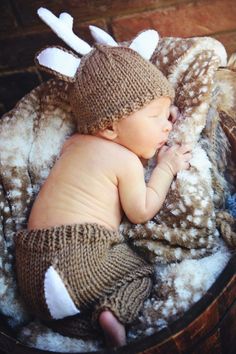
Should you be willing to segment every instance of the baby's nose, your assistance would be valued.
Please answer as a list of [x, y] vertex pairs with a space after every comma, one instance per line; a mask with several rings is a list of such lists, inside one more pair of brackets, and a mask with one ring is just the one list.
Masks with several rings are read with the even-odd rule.
[[172, 124], [169, 120], [163, 129], [164, 134], [165, 133], [169, 133], [172, 129]]

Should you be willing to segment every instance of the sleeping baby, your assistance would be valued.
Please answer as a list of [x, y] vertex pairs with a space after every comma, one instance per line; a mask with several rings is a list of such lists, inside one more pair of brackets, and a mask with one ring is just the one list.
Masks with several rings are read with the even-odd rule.
[[[83, 57], [76, 73], [76, 81], [69, 83], [69, 98], [73, 115], [76, 122], [77, 132], [65, 142], [60, 155], [38, 195], [32, 208], [28, 223], [28, 228], [17, 233], [15, 240], [17, 277], [21, 293], [32, 313], [62, 334], [81, 338], [102, 332], [109, 346], [120, 346], [126, 343], [126, 326], [135, 320], [151, 290], [153, 271], [153, 267], [132, 250], [118, 230], [123, 214], [133, 223], [144, 223], [153, 218], [162, 206], [174, 177], [178, 171], [189, 168], [189, 161], [191, 157], [191, 148], [187, 145], [165, 146], [172, 127], [170, 119], [170, 109], [174, 96], [174, 91], [167, 80], [157, 68], [133, 49], [123, 46], [96, 45], [89, 54]], [[142, 161], [153, 157], [157, 151], [156, 165], [147, 184], [144, 179], [144, 171]]]

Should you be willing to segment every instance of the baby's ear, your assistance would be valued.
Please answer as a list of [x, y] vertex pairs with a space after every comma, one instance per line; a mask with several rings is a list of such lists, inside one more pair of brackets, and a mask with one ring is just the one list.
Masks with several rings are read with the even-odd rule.
[[113, 141], [114, 140], [117, 138], [118, 134], [116, 126], [116, 122], [113, 123], [113, 124], [105, 129], [101, 130], [97, 133], [97, 136]]
[[58, 46], [52, 47], [47, 47], [37, 53], [35, 57], [35, 62], [38, 67], [43, 70], [65, 81], [73, 82], [76, 78], [76, 73], [80, 64], [80, 60], [74, 53], [63, 48]]

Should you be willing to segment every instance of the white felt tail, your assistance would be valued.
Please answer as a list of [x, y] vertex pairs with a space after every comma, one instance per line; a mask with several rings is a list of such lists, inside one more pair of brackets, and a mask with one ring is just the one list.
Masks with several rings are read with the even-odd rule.
[[54, 268], [51, 265], [45, 273], [44, 286], [44, 292], [47, 305], [50, 313], [53, 319], [60, 319], [80, 313], [80, 310], [76, 307], [65, 286], [61, 278]]
[[106, 32], [104, 30], [92, 25], [89, 26], [89, 27], [91, 34], [97, 43], [104, 44], [112, 46], [118, 46], [118, 43], [114, 40], [112, 36]]
[[39, 16], [59, 37], [73, 49], [78, 53], [84, 55], [90, 52], [92, 48], [91, 47], [90, 45], [81, 39], [73, 33], [71, 23], [71, 19], [69, 19], [70, 14], [63, 13], [59, 18], [55, 16], [52, 12], [45, 8], [40, 7], [37, 12]]
[[150, 59], [158, 44], [159, 40], [159, 36], [157, 31], [153, 30], [147, 30], [142, 32], [132, 41], [132, 42], [129, 47], [139, 53], [144, 59], [148, 60]]
[[80, 59], [75, 57], [75, 56], [63, 50], [56, 47], [52, 47], [42, 50], [36, 57], [40, 65], [41, 65], [54, 71], [70, 78], [73, 78], [75, 75], [80, 63]]

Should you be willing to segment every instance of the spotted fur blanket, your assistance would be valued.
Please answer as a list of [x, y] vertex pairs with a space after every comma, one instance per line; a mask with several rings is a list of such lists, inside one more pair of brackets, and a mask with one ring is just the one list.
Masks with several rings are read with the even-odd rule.
[[[133, 241], [135, 245], [143, 249], [154, 262], [159, 261], [163, 263], [182, 260], [188, 258], [198, 258], [211, 252], [218, 246], [218, 231], [216, 227], [214, 196], [220, 200], [224, 199], [222, 191], [225, 186], [222, 179], [218, 179], [218, 183], [222, 184], [221, 188], [214, 190], [211, 170], [212, 166], [208, 156], [210, 148], [216, 148], [210, 146], [204, 149], [202, 138], [202, 133], [208, 117], [211, 125], [216, 118], [209, 110], [213, 102], [216, 88], [214, 80], [216, 71], [218, 67], [226, 64], [226, 59], [223, 47], [217, 42], [209, 38], [195, 39], [177, 39], [170, 38], [161, 40], [152, 60], [169, 79], [176, 90], [176, 103], [182, 114], [182, 119], [177, 122], [169, 139], [169, 145], [176, 143], [192, 143], [194, 147], [190, 170], [179, 172], [176, 179], [172, 184], [170, 191], [160, 212], [153, 218], [152, 222], [143, 225], [127, 226], [128, 235]], [[223, 136], [218, 136], [219, 141], [226, 147]], [[216, 159], [212, 160], [217, 174]], [[221, 134], [216, 130], [213, 134]], [[212, 129], [219, 129], [219, 127], [212, 127]], [[226, 161], [222, 155], [221, 160]]]
[[[156, 282], [151, 296], [146, 303], [138, 321], [129, 331], [130, 340], [144, 334], [149, 334], [180, 315], [202, 296], [224, 267], [230, 255], [221, 239], [220, 222], [216, 222], [219, 211], [224, 210], [224, 200], [231, 187], [224, 177], [225, 172], [230, 163], [228, 142], [220, 125], [220, 117], [222, 93], [229, 84], [225, 81], [217, 78], [218, 68], [226, 66], [226, 55], [224, 47], [216, 40], [209, 38], [162, 38], [151, 60], [165, 74], [176, 89], [176, 103], [182, 114], [182, 118], [176, 122], [169, 139], [169, 144], [191, 142], [194, 146], [190, 170], [179, 172], [172, 184], [162, 209], [150, 222], [142, 225], [133, 225], [124, 220], [120, 229], [137, 250], [154, 263], [156, 268]], [[1, 212], [0, 229], [0, 303], [1, 312], [12, 326], [19, 326], [19, 338], [29, 345], [36, 346], [42, 349], [57, 350], [56, 343], [47, 339], [54, 336], [62, 351], [84, 350], [93, 350], [100, 343], [76, 342], [54, 334], [37, 322], [31, 320], [18, 294], [14, 269], [14, 250], [13, 237], [16, 231], [26, 226], [29, 212], [36, 195], [54, 163], [66, 138], [75, 131], [67, 95], [68, 84], [58, 80], [51, 80], [38, 87], [21, 99], [14, 109], [3, 116], [0, 122], [0, 208]], [[202, 276], [194, 283], [194, 276], [196, 263]], [[147, 181], [154, 163], [151, 159], [146, 170]], [[207, 261], [214, 259], [212, 268], [208, 265], [209, 274], [205, 272]]]

